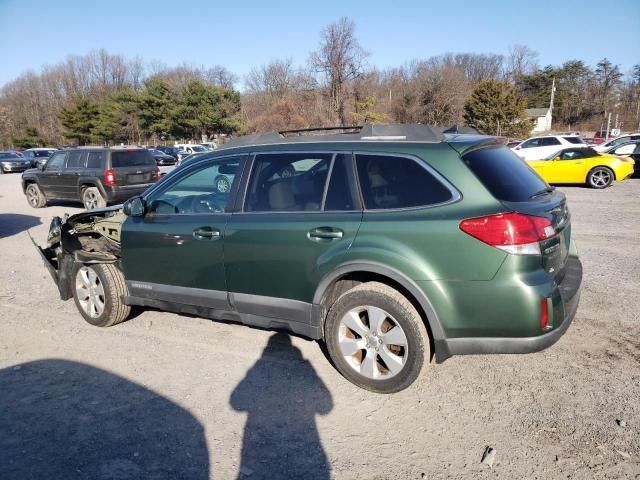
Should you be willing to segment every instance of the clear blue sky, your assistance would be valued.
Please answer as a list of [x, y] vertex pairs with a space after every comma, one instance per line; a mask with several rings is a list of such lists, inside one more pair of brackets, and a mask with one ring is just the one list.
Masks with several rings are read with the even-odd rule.
[[409, 60], [450, 52], [506, 53], [511, 44], [526, 44], [540, 53], [540, 64], [559, 64], [575, 57], [592, 65], [605, 56], [620, 66], [625, 74], [640, 61], [640, 0], [526, 1], [511, 0], [445, 1], [410, 0], [376, 1], [323, 0], [311, 2], [303, 0], [227, 1], [205, 0], [0, 0], [0, 86], [29, 68], [38, 71], [44, 65], [57, 63], [70, 54], [83, 54], [98, 48], [130, 57], [139, 56], [146, 60], [158, 60], [170, 65], [185, 63], [197, 66], [223, 65], [241, 77], [252, 68], [276, 58], [292, 58], [297, 65], [305, 64], [310, 51], [317, 47], [320, 29], [344, 15], [356, 21], [356, 33], [364, 48], [371, 53], [370, 63], [379, 67], [399, 65]]

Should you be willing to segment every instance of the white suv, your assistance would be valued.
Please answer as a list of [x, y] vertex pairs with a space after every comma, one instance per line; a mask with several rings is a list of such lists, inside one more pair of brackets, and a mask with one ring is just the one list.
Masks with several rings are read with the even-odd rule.
[[522, 142], [511, 149], [519, 156], [525, 160], [535, 160], [544, 159], [555, 152], [567, 147], [586, 147], [587, 145], [582, 137], [575, 135], [547, 135], [543, 136], [533, 137]]

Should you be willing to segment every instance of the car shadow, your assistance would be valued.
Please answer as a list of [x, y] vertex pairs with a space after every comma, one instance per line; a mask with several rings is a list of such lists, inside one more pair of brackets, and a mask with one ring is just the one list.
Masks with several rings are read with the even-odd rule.
[[4, 480], [41, 479], [111, 479], [168, 478], [209, 479], [209, 457], [202, 425], [185, 409], [151, 390], [111, 373], [82, 363], [53, 359], [48, 359], [21, 364], [0, 370], [0, 478]]
[[0, 238], [9, 237], [30, 229], [31, 228], [41, 224], [40, 218], [31, 215], [13, 214], [9, 213], [9, 214], [2, 213], [0, 216]]
[[247, 417], [243, 438], [239, 479], [289, 479], [293, 478], [320, 479], [330, 479], [330, 465], [321, 443], [315, 419], [316, 414], [327, 415], [334, 406], [330, 392], [316, 373], [310, 362], [302, 357], [300, 350], [292, 345], [290, 336], [285, 333], [277, 333], [271, 336], [259, 360], [255, 363], [232, 393], [229, 403], [234, 410], [246, 412]]

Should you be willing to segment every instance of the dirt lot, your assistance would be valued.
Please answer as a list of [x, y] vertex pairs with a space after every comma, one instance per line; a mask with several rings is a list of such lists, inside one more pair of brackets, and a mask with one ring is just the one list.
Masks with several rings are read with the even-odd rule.
[[[79, 211], [79, 204], [60, 204], [40, 210], [30, 209], [19, 188], [19, 175], [1, 175], [0, 184], [0, 479], [56, 478], [117, 479], [142, 478], [305, 478], [372, 479], [471, 478], [640, 478], [640, 180], [631, 180], [601, 192], [578, 187], [564, 188], [573, 214], [574, 235], [585, 269], [583, 297], [574, 324], [558, 344], [544, 352], [522, 356], [474, 356], [453, 358], [433, 367], [409, 390], [390, 396], [375, 395], [352, 386], [329, 365], [317, 343], [281, 334], [156, 311], [145, 311], [124, 324], [108, 329], [91, 328], [77, 313], [72, 301], [62, 303], [26, 232], [27, 228], [43, 244], [52, 215]], [[486, 445], [498, 451], [493, 469], [479, 462]]]

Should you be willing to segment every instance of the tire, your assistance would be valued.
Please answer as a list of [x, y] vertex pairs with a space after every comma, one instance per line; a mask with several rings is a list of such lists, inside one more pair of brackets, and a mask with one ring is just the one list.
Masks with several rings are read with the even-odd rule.
[[[83, 317], [89, 324], [100, 327], [107, 327], [115, 325], [127, 319], [130, 314], [131, 307], [124, 304], [123, 299], [127, 292], [124, 277], [118, 268], [111, 264], [98, 264], [88, 265], [77, 263], [72, 270], [71, 285], [76, 306]], [[91, 288], [95, 289], [92, 294]]]
[[42, 192], [38, 185], [34, 183], [31, 183], [26, 186], [25, 193], [27, 200], [31, 207], [36, 208], [41, 208], [46, 206], [47, 200], [45, 196]]
[[218, 192], [223, 193], [227, 193], [230, 191], [231, 187], [231, 183], [228, 177], [224, 175], [219, 175], [215, 177], [214, 182], [215, 187]]
[[87, 187], [82, 190], [82, 196], [81, 194], [82, 201], [86, 210], [92, 210], [96, 208], [102, 208], [106, 207], [106, 202], [96, 187]]
[[343, 376], [357, 386], [378, 393], [388, 394], [400, 391], [410, 386], [420, 374], [426, 362], [430, 357], [430, 346], [429, 337], [421, 317], [411, 302], [398, 291], [384, 284], [376, 282], [368, 282], [359, 285], [342, 294], [329, 309], [325, 324], [325, 340], [330, 357], [335, 366]]
[[612, 183], [614, 179], [614, 172], [610, 169], [606, 167], [596, 167], [589, 172], [587, 179], [587, 184], [592, 188], [599, 189], [603, 189], [609, 187]]

